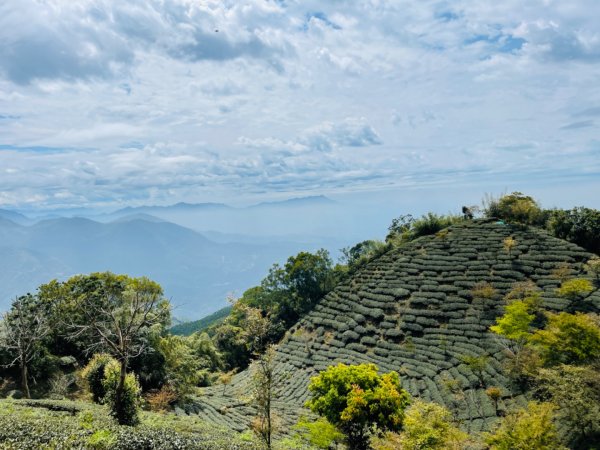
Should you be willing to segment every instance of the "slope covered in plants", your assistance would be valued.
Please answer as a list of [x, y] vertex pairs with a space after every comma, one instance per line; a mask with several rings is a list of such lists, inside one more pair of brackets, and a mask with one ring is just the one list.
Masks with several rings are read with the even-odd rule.
[[[506, 294], [526, 282], [540, 291], [543, 309], [550, 311], [600, 311], [600, 292], [597, 287], [581, 295], [562, 296], [558, 290], [568, 279], [588, 277], [583, 266], [592, 255], [573, 244], [553, 237], [541, 229], [511, 226], [497, 220], [488, 219], [462, 222], [430, 236], [425, 236], [392, 249], [373, 260], [323, 298], [315, 308], [287, 333], [277, 349], [275, 360], [280, 382], [279, 394], [275, 407], [282, 422], [289, 425], [305, 412], [303, 406], [308, 397], [307, 387], [312, 376], [339, 362], [350, 364], [376, 363], [382, 372], [398, 371], [404, 386], [413, 396], [443, 404], [472, 432], [488, 429], [495, 420], [512, 406], [525, 405], [524, 388], [508, 378], [504, 366], [506, 355], [503, 343], [489, 329], [503, 313]], [[240, 430], [244, 429], [254, 416], [249, 396], [251, 389], [251, 371], [244, 371], [233, 378], [231, 384], [208, 389], [187, 412], [200, 414], [215, 422]], [[499, 395], [486, 395], [486, 389], [499, 388]]]

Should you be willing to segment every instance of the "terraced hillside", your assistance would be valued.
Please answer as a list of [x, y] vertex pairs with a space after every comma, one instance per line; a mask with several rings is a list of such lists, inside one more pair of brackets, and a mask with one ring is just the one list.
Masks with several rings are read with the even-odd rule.
[[[377, 364], [382, 371], [396, 370], [401, 374], [404, 386], [412, 395], [443, 404], [458, 414], [472, 432], [486, 429], [497, 416], [496, 407], [485, 393], [485, 387], [500, 386], [503, 394], [497, 408], [504, 411], [512, 402], [523, 403], [525, 398], [517, 392], [509, 390], [509, 382], [500, 369], [504, 359], [501, 343], [487, 330], [502, 313], [503, 298], [516, 282], [531, 280], [541, 289], [544, 308], [555, 311], [579, 309], [600, 311], [600, 290], [596, 290], [576, 306], [555, 294], [560, 281], [558, 276], [585, 276], [583, 264], [591, 255], [574, 245], [551, 237], [539, 229], [522, 230], [493, 221], [480, 220], [454, 226], [436, 236], [423, 237], [400, 248], [394, 249], [368, 264], [353, 277], [328, 294], [310, 314], [289, 331], [277, 350], [277, 371], [283, 378], [281, 396], [276, 404], [284, 421], [290, 423], [295, 420], [308, 396], [307, 387], [310, 378], [328, 366], [340, 362], [355, 364], [369, 362]], [[235, 376], [231, 386], [210, 388], [191, 410], [221, 424], [240, 430], [247, 426], [254, 414], [248, 403], [250, 375], [248, 370]], [[468, 357], [490, 356], [481, 372], [468, 363]], [[517, 244], [508, 252], [503, 241], [511, 236]]]

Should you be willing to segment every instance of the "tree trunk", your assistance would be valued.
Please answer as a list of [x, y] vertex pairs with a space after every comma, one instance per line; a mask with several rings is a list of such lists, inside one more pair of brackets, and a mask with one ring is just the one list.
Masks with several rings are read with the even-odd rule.
[[27, 399], [31, 399], [30, 392], [28, 382], [28, 371], [26, 363], [23, 361], [21, 361], [21, 382], [22, 388], [24, 395]]

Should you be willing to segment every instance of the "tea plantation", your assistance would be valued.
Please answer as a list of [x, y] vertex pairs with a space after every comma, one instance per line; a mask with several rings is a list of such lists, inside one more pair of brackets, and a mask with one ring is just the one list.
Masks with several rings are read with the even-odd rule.
[[[388, 252], [373, 260], [327, 295], [317, 307], [288, 332], [277, 349], [276, 366], [280, 387], [275, 407], [284, 430], [306, 412], [303, 406], [308, 397], [307, 387], [312, 376], [338, 362], [350, 364], [375, 363], [383, 373], [394, 370], [400, 373], [404, 387], [414, 396], [439, 403], [451, 410], [470, 432], [485, 430], [501, 415], [511, 407], [525, 404], [525, 395], [509, 381], [502, 368], [504, 357], [502, 344], [488, 329], [502, 313], [505, 295], [519, 282], [531, 281], [540, 289], [544, 309], [551, 311], [600, 311], [600, 292], [597, 288], [583, 298], [567, 300], [555, 292], [565, 277], [587, 277], [583, 265], [592, 255], [571, 243], [551, 237], [541, 229], [516, 227], [492, 220], [476, 220], [455, 225], [436, 235], [423, 237]], [[204, 419], [240, 431], [246, 429], [254, 414], [249, 400], [251, 370], [235, 375], [230, 385], [207, 388], [186, 412], [202, 415]], [[500, 388], [500, 397], [496, 403], [484, 392], [489, 387]]]

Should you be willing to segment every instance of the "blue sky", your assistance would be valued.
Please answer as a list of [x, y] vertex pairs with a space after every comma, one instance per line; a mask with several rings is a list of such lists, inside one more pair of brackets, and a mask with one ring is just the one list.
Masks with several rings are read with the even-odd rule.
[[216, 201], [238, 204], [303, 195], [360, 196], [379, 191], [413, 191], [426, 187], [469, 197], [497, 190], [529, 189], [551, 204], [555, 195], [593, 201], [600, 196], [600, 4], [597, 0], [411, 1], [387, 0], [276, 1], [258, 0], [4, 0], [0, 5], [0, 208], [41, 209]]

